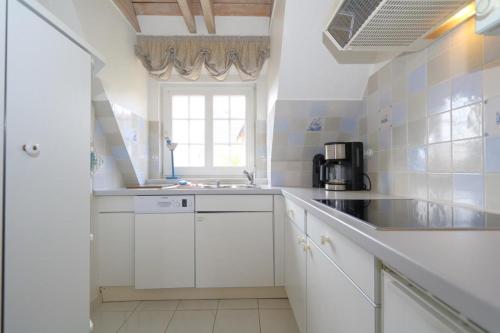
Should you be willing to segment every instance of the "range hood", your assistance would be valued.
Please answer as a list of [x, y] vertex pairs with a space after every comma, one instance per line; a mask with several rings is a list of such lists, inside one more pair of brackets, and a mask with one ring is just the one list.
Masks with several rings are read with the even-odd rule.
[[424, 47], [431, 42], [423, 38], [436, 29], [441, 24], [458, 11], [471, 2], [471, 0], [342, 0], [338, 5], [324, 33], [326, 38], [332, 42], [339, 51], [373, 51], [396, 52], [415, 51]]

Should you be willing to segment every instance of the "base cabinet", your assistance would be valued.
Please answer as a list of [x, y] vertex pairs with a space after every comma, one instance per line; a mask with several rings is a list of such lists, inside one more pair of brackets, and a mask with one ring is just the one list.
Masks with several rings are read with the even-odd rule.
[[383, 274], [382, 305], [382, 333], [398, 333], [402, 332], [409, 333], [467, 333], [478, 332], [480, 331], [467, 325], [446, 308], [431, 299], [420, 291], [391, 273], [384, 271]]
[[306, 321], [306, 247], [306, 235], [290, 220], [288, 220], [286, 226], [285, 255], [285, 287], [300, 333], [306, 333], [307, 328]]
[[[375, 333], [377, 310], [334, 263], [323, 253], [319, 249], [316, 245], [309, 240], [307, 247], [307, 333]], [[404, 329], [398, 332], [405, 332]]]
[[173, 214], [135, 214], [135, 289], [185, 288], [194, 287], [195, 280], [194, 227], [194, 213], [177, 213]]
[[273, 212], [239, 212], [235, 213], [196, 213], [196, 288], [233, 287], [259, 287], [274, 286], [273, 217]]

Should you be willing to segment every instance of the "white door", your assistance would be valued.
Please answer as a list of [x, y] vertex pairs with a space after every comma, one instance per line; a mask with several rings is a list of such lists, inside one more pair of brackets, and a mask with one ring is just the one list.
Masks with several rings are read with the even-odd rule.
[[[376, 330], [375, 317], [376, 319], [376, 309], [345, 275], [315, 244], [308, 240], [307, 261], [307, 333], [374, 333]], [[398, 333], [407, 331], [403, 330]]]
[[285, 256], [285, 286], [297, 324], [301, 333], [306, 333], [306, 254], [305, 249], [306, 235], [290, 220], [288, 220], [286, 225]]
[[[9, 0], [8, 5], [8, 26], [6, 116], [7, 120], [5, 186], [5, 283], [4, 324], [5, 332], [13, 333], [18, 332], [85, 333], [89, 332], [89, 291], [90, 175], [89, 168], [91, 91], [91, 59], [89, 55], [42, 19], [15, 0]], [[39, 144], [39, 156], [29, 156], [21, 147]]]
[[403, 332], [408, 333], [454, 333], [477, 332], [463, 326], [463, 323], [459, 320], [447, 309], [431, 300], [425, 299], [429, 297], [423, 295], [419, 295], [418, 291], [402, 283], [384, 271], [383, 276], [382, 314], [382, 333], [399, 333]]
[[194, 213], [176, 213], [172, 214], [135, 214], [135, 289], [180, 288], [194, 287], [195, 269], [194, 246]]
[[97, 219], [97, 231], [96, 238], [97, 242], [98, 282], [98, 287], [123, 286], [134, 286], [134, 213], [99, 213]]
[[257, 287], [274, 286], [273, 231], [273, 212], [245, 212], [243, 213], [198, 213], [196, 219], [196, 284], [197, 288], [220, 287]]

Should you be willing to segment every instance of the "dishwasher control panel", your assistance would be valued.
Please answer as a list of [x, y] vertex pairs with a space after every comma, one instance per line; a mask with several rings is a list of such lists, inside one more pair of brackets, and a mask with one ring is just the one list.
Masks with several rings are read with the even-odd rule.
[[135, 213], [142, 214], [182, 213], [194, 212], [194, 195], [186, 196], [180, 196], [176, 195], [174, 196], [135, 196], [134, 201]]

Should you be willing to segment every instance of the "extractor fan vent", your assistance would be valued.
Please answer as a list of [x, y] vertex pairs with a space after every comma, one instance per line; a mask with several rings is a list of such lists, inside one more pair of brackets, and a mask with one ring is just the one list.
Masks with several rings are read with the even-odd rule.
[[341, 50], [387, 50], [408, 47], [469, 2], [471, 0], [345, 0], [339, 7], [329, 25], [327, 31]]

